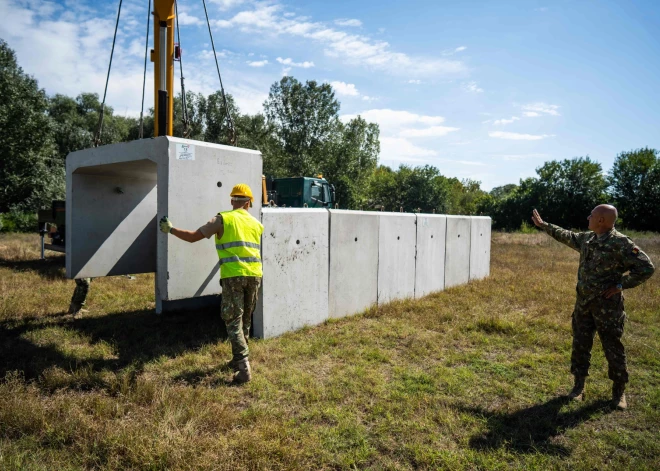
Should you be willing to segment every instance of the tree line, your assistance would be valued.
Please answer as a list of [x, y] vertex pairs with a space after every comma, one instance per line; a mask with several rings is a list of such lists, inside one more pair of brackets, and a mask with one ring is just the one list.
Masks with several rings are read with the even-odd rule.
[[[275, 177], [324, 175], [336, 188], [337, 201], [342, 208], [352, 209], [459, 214], [482, 214], [492, 216], [495, 229], [517, 230], [527, 221], [532, 207], [536, 207], [549, 221], [569, 227], [584, 227], [584, 217], [596, 203], [613, 202], [619, 207], [623, 224], [632, 229], [660, 230], [652, 215], [660, 197], [660, 161], [657, 150], [647, 148], [620, 154], [608, 176], [603, 173], [601, 165], [586, 157], [546, 163], [537, 170], [538, 176], [485, 192], [478, 181], [446, 177], [435, 167], [401, 165], [397, 170], [378, 164], [380, 149], [378, 125], [357, 117], [347, 122], [340, 120], [340, 105], [330, 84], [311, 81], [303, 83], [288, 75], [272, 85], [261, 114], [242, 114], [231, 95], [224, 100], [220, 91], [207, 95], [187, 91], [185, 101], [179, 94], [174, 101], [174, 135], [208, 142], [230, 144], [230, 131], [226, 116], [231, 115], [238, 137], [238, 146], [259, 150], [264, 156], [264, 174]], [[101, 105], [97, 93], [82, 93], [74, 98], [59, 94], [48, 96], [35, 79], [24, 72], [18, 64], [13, 50], [0, 39], [0, 197], [0, 225], [4, 222], [6, 230], [31, 229], [36, 209], [49, 207], [51, 199], [64, 198], [65, 158], [70, 152], [91, 147], [96, 133]], [[134, 140], [140, 136], [138, 118], [117, 116], [106, 104], [101, 144]], [[153, 110], [149, 110], [143, 124], [144, 138], [153, 136]], [[184, 130], [183, 101], [190, 126]]]

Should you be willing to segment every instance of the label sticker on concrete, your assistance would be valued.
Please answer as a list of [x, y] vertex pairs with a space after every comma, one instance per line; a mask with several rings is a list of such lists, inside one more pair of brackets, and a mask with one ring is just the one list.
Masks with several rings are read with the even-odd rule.
[[176, 160], [186, 160], [195, 161], [195, 149], [194, 145], [177, 143], [176, 146]]

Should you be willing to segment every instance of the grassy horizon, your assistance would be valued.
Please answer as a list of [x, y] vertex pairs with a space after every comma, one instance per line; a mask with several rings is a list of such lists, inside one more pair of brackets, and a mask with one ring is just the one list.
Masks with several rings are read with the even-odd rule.
[[[491, 277], [415, 300], [397, 301], [349, 318], [334, 320], [275, 338], [250, 342], [254, 381], [240, 388], [230, 385], [231, 372], [223, 366], [231, 355], [218, 309], [163, 316], [154, 315], [153, 274], [93, 280], [87, 312], [80, 320], [65, 314], [75, 283], [64, 278], [63, 257], [51, 254], [46, 262], [38, 261], [38, 235], [0, 235], [0, 469], [19, 470], [376, 469], [539, 469], [660, 469], [660, 319], [660, 278], [657, 274], [643, 286], [625, 292], [628, 320], [623, 340], [627, 350], [631, 381], [628, 388], [629, 410], [617, 413], [609, 408], [610, 383], [600, 341], [595, 341], [586, 400], [577, 404], [560, 397], [570, 389], [570, 328], [578, 254], [543, 234], [493, 234]], [[635, 240], [657, 265], [660, 260], [660, 234], [635, 234]]]

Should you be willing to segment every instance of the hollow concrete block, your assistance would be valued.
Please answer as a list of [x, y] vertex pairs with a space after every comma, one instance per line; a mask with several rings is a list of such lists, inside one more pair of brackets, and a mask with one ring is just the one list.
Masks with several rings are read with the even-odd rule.
[[378, 289], [378, 267], [379, 213], [371, 212], [339, 210], [330, 210], [330, 259], [329, 282], [329, 316], [334, 319], [359, 313], [377, 303]]
[[[231, 209], [229, 194], [233, 185], [240, 182], [248, 183], [258, 196], [261, 192], [262, 157], [257, 151], [170, 137], [160, 137], [98, 147], [72, 153], [67, 157], [66, 258], [67, 277], [72, 278], [93, 277], [151, 272], [156, 271], [156, 309], [158, 313], [173, 306], [172, 301], [215, 299], [220, 292], [218, 260], [213, 238], [190, 244], [158, 230], [158, 220], [166, 214], [176, 227], [195, 230], [219, 212]], [[250, 211], [253, 216], [259, 217], [261, 206], [259, 196]], [[185, 308], [185, 303], [176, 302], [176, 309]]]
[[261, 338], [269, 338], [310, 325], [314, 325], [324, 322], [328, 317], [329, 220], [329, 212], [324, 209], [263, 208], [262, 213], [262, 223], [265, 228], [262, 238], [263, 285], [259, 303], [254, 315], [254, 335]]
[[414, 297], [415, 289], [415, 263], [416, 241], [416, 218], [415, 214], [397, 213], [388, 213], [380, 212], [379, 217], [378, 263], [378, 304], [386, 303], [392, 300]]
[[415, 298], [420, 298], [430, 293], [443, 290], [445, 283], [445, 255], [447, 220], [446, 215], [422, 214], [417, 214], [417, 231], [416, 238], [417, 244], [415, 278]]

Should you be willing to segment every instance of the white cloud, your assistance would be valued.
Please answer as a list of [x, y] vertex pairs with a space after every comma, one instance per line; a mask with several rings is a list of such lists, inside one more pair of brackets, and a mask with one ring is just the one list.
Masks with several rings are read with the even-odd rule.
[[439, 137], [444, 136], [452, 132], [460, 130], [458, 129], [460, 128], [441, 126], [433, 126], [428, 128], [420, 129], [405, 129], [400, 132], [401, 137]]
[[500, 158], [507, 161], [516, 161], [528, 159], [543, 158], [548, 157], [548, 154], [542, 153], [530, 153], [528, 154], [507, 154], [499, 155]]
[[440, 159], [441, 162], [454, 163], [455, 163], [468, 166], [489, 166], [489, 165], [482, 162], [472, 161], [461, 160], [447, 159]]
[[335, 20], [335, 24], [340, 25], [338, 26], [358, 27], [362, 26], [362, 22], [360, 20], [356, 19], [337, 19], [339, 20]]
[[245, 0], [210, 0], [210, 2], [219, 6], [220, 10], [227, 10], [235, 7], [245, 2]]
[[280, 57], [279, 57], [275, 60], [281, 64], [288, 66], [304, 68], [311, 68], [315, 66], [314, 62], [309, 61], [299, 62], [298, 63], [294, 62], [291, 58], [288, 58], [284, 59]]
[[247, 61], [246, 63], [251, 67], [263, 67], [269, 63], [268, 60], [262, 60], [260, 61]]
[[329, 83], [339, 96], [359, 96], [360, 94], [356, 88], [354, 84], [350, 84], [343, 82], [338, 81], [334, 81]]
[[419, 157], [432, 157], [438, 155], [437, 151], [415, 145], [408, 140], [403, 138], [391, 137], [384, 136], [380, 138], [380, 144], [381, 150], [380, 159], [384, 161], [416, 162], [421, 163], [427, 160]]
[[528, 112], [523, 112], [523, 116], [528, 117], [537, 117], [541, 116], [540, 113], [536, 112], [526, 111]]
[[494, 120], [493, 123], [495, 125], [507, 125], [519, 120], [521, 118], [514, 116], [509, 119], [502, 119]]
[[461, 47], [457, 47], [454, 52], [459, 53], [457, 52], [461, 52], [467, 49], [467, 47], [465, 46], [459, 46]]
[[449, 50], [445, 50], [440, 53], [444, 56], [451, 56], [458, 53], [463, 51], [467, 49], [467, 47], [465, 46], [460, 46], [456, 48]]
[[420, 77], [446, 75], [466, 75], [467, 69], [461, 61], [437, 58], [413, 57], [403, 53], [393, 51], [389, 43], [362, 35], [348, 33], [331, 28], [322, 23], [287, 17], [282, 12], [283, 6], [276, 4], [256, 3], [254, 9], [241, 11], [228, 20], [216, 20], [215, 25], [221, 28], [236, 28], [244, 32], [252, 33], [257, 32], [263, 35], [290, 35], [316, 41], [324, 47], [324, 53], [328, 56], [348, 63], [385, 71], [392, 74], [411, 74]]
[[528, 140], [530, 141], [543, 139], [554, 136], [550, 135], [545, 134], [541, 135], [537, 135], [517, 133], [512, 132], [494, 131], [496, 132], [489, 132], [489, 136], [495, 138], [511, 140]]
[[422, 81], [417, 79], [411, 79], [407, 81], [409, 82], [407, 83], [412, 84], [417, 84], [417, 85], [422, 83]]
[[[527, 112], [546, 114], [556, 116], [560, 115], [558, 111], [559, 107], [558, 105], [552, 105], [541, 102], [537, 102], [521, 106], [522, 109]], [[531, 114], [527, 115], [525, 116], [538, 116], [538, 114]]]
[[195, 25], [193, 26], [203, 25], [202, 20], [194, 16], [190, 15], [184, 11], [183, 11], [179, 13], [178, 20], [180, 25], [184, 26]]
[[[422, 115], [406, 111], [386, 109], [371, 109], [358, 114], [368, 122], [374, 122], [378, 124], [380, 129], [381, 155], [381, 160], [395, 162], [424, 162], [429, 160], [423, 157], [432, 157], [439, 154], [436, 150], [420, 146], [412, 142], [411, 139], [422, 138], [439, 138], [459, 129], [440, 125], [446, 120], [443, 116]], [[344, 115], [340, 117], [345, 123], [358, 115]]]
[[478, 87], [477, 83], [474, 81], [470, 81], [472, 82], [467, 82], [462, 85], [463, 90], [467, 92], [476, 93], [482, 93], [484, 90], [482, 88]]

